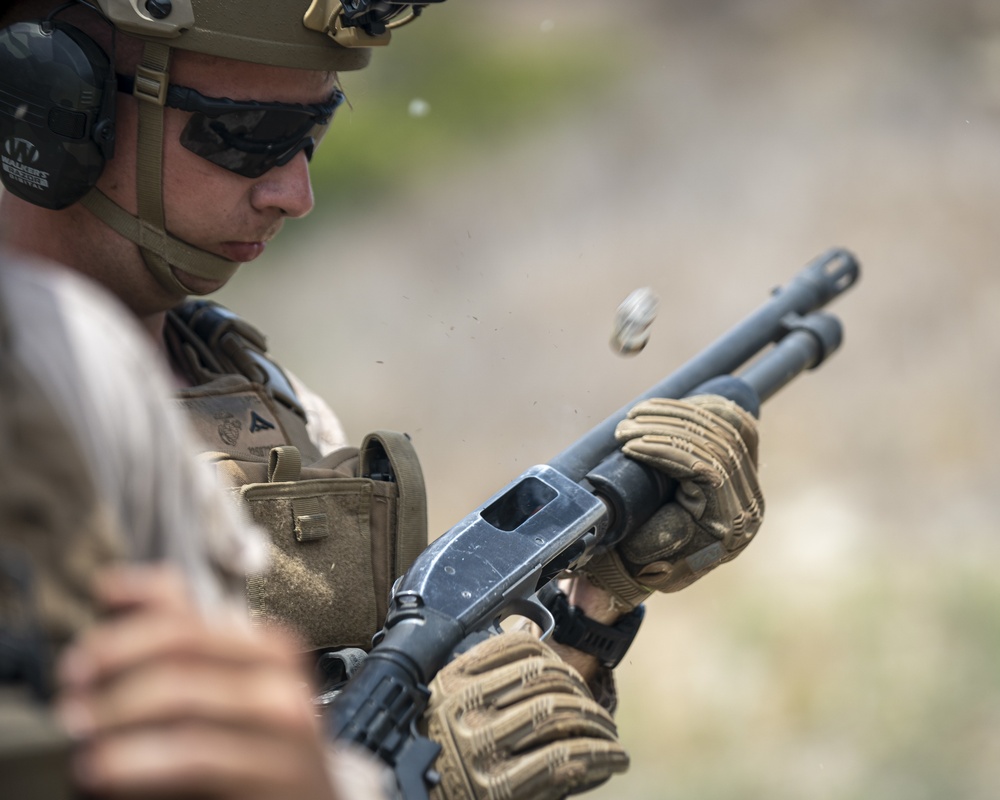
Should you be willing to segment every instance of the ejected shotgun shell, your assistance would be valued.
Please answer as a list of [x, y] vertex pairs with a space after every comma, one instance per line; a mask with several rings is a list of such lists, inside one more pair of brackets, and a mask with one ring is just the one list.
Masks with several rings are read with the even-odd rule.
[[644, 287], [635, 290], [626, 297], [619, 306], [616, 312], [611, 340], [611, 347], [622, 355], [634, 355], [641, 351], [648, 342], [650, 334], [649, 327], [655, 319], [658, 309], [659, 300], [652, 288]]

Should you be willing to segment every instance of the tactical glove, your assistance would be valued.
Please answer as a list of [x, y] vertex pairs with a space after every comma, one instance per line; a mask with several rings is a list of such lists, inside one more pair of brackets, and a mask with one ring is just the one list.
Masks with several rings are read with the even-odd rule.
[[683, 400], [653, 399], [638, 403], [618, 426], [615, 433], [625, 455], [650, 465], [677, 481], [676, 495], [656, 512], [651, 519], [608, 552], [592, 559], [581, 570], [592, 582], [610, 594], [619, 612], [635, 608], [654, 591], [671, 592], [684, 588], [721, 563], [735, 558], [759, 530], [765, 506], [756, 475], [758, 437], [755, 419], [735, 403], [717, 395], [700, 395]]
[[490, 637], [442, 669], [431, 684], [431, 701], [423, 720], [427, 735], [443, 747], [435, 765], [442, 782], [431, 791], [431, 800], [477, 800], [502, 797], [523, 800], [553, 800], [592, 788], [628, 767], [628, 756], [618, 740], [616, 727], [610, 715], [595, 703], [579, 674], [555, 655], [551, 649], [527, 631], [516, 631]]

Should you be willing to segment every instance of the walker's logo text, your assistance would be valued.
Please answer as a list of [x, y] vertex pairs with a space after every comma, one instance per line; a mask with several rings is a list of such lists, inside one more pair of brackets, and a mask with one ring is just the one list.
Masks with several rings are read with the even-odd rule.
[[47, 189], [49, 185], [49, 172], [31, 166], [38, 163], [40, 155], [33, 143], [23, 138], [11, 137], [4, 141], [0, 155], [0, 167], [9, 180], [37, 189]]

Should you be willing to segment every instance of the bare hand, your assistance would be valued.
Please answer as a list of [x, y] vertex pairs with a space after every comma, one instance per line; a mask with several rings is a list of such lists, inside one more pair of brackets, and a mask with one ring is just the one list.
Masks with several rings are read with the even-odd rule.
[[194, 797], [221, 800], [332, 800], [335, 796], [327, 771], [327, 754], [295, 643], [289, 635], [276, 631], [256, 632], [239, 625], [210, 625], [192, 605], [184, 585], [175, 572], [165, 567], [131, 567], [102, 573], [96, 585], [97, 596], [109, 615], [65, 651], [58, 668], [60, 718], [79, 744], [73, 767], [80, 786], [104, 798]]

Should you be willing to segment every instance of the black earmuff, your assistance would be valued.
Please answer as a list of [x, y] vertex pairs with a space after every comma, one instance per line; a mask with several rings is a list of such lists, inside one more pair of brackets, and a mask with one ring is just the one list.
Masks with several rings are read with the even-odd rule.
[[78, 201], [94, 186], [114, 151], [116, 83], [112, 62], [104, 51], [92, 38], [73, 26], [49, 19], [37, 22], [20, 22], [0, 30], [0, 179], [8, 192], [29, 202], [50, 209], [62, 209]]

